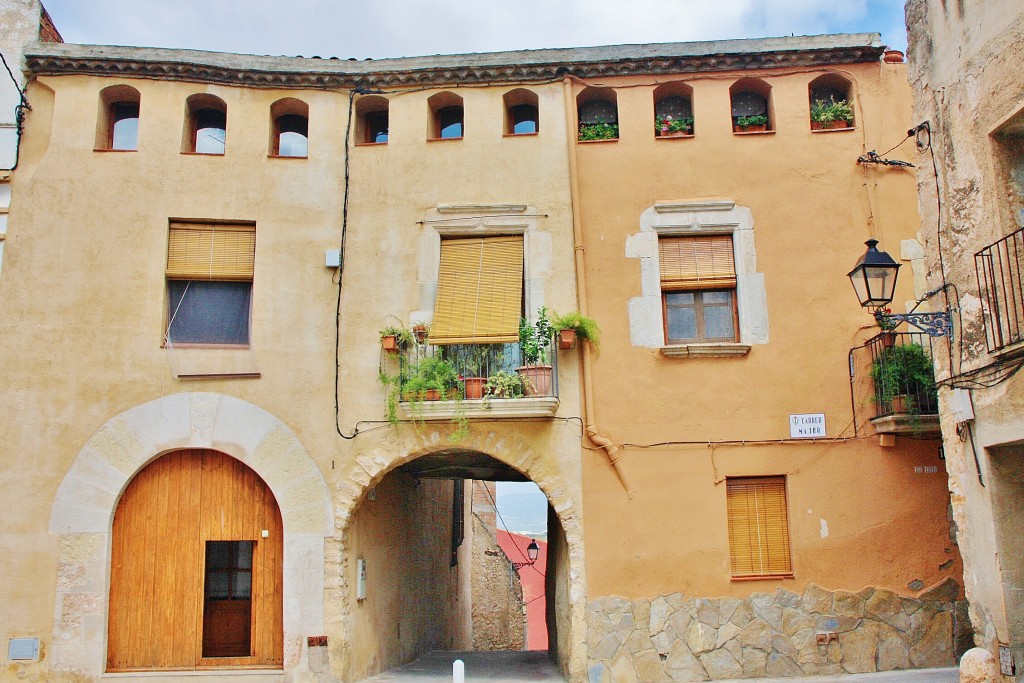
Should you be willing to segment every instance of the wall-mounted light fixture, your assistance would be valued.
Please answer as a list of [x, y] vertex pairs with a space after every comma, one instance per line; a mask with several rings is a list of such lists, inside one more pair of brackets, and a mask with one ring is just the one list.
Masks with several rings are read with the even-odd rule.
[[891, 314], [886, 308], [893, 298], [900, 265], [886, 252], [877, 250], [878, 240], [870, 239], [865, 242], [867, 250], [848, 274], [861, 306], [871, 311], [882, 329], [893, 329], [898, 322], [906, 322], [934, 337], [950, 336], [952, 328], [950, 317], [948, 311], [899, 314]]
[[529, 561], [523, 562], [512, 562], [513, 568], [517, 571], [525, 566], [531, 566], [535, 563], [539, 556], [539, 547], [535, 540], [531, 538], [531, 541], [527, 547], [527, 556]]

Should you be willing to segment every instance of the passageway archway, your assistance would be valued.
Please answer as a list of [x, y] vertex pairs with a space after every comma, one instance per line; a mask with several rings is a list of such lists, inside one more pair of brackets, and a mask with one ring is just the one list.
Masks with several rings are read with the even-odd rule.
[[344, 679], [359, 680], [408, 662], [432, 650], [471, 650], [471, 621], [467, 547], [460, 547], [458, 517], [471, 520], [468, 481], [535, 481], [549, 500], [546, 595], [550, 654], [561, 670], [575, 679], [582, 671], [585, 627], [582, 534], [574, 503], [553, 468], [513, 439], [501, 439], [503, 448], [524, 447], [515, 459], [528, 466], [521, 469], [501, 449], [463, 448], [434, 448], [400, 458], [372, 473], [371, 480], [355, 503], [342, 535], [343, 583], [347, 604], [346, 639], [350, 649]]

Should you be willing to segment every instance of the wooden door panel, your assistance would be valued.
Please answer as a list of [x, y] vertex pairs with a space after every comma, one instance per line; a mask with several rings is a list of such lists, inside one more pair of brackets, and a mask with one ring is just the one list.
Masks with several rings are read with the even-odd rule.
[[[193, 449], [174, 452], [158, 459], [139, 472], [125, 490], [114, 516], [111, 552], [111, 578], [108, 623], [108, 671], [151, 669], [184, 669], [245, 666], [280, 667], [283, 663], [282, 575], [283, 527], [280, 513], [272, 492], [255, 472], [234, 458], [211, 450]], [[251, 657], [202, 657], [205, 542], [209, 540], [256, 540], [253, 555], [253, 590], [249, 620]]]

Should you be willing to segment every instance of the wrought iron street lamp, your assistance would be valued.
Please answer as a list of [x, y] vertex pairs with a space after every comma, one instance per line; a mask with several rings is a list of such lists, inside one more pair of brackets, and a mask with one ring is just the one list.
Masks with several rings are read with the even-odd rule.
[[893, 329], [898, 322], [906, 322], [934, 337], [950, 335], [952, 328], [949, 313], [945, 311], [901, 314], [891, 314], [886, 308], [893, 298], [900, 264], [895, 261], [888, 253], [877, 249], [878, 240], [870, 239], [865, 242], [867, 249], [848, 274], [861, 306], [872, 312], [881, 329]]
[[531, 541], [527, 547], [527, 556], [529, 561], [523, 562], [512, 562], [513, 568], [517, 571], [525, 566], [531, 566], [535, 563], [539, 556], [539, 547], [535, 540], [531, 538]]

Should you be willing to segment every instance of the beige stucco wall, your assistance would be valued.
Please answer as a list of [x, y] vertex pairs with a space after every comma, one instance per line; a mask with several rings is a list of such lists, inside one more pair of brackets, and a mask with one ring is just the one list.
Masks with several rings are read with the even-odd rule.
[[[1021, 593], [1021, 560], [1013, 545], [1024, 531], [1024, 520], [1012, 500], [1019, 492], [1020, 458], [1014, 447], [1024, 436], [1019, 417], [1024, 409], [1024, 384], [1018, 375], [987, 388], [961, 376], [998, 360], [987, 351], [985, 322], [973, 254], [1024, 226], [1020, 126], [1024, 103], [1020, 93], [1024, 80], [1018, 65], [1024, 56], [1024, 10], [1018, 2], [952, 3], [912, 0], [906, 6], [909, 40], [910, 78], [914, 91], [915, 121], [929, 121], [931, 146], [918, 173], [923, 242], [926, 248], [930, 287], [950, 285], [948, 300], [935, 302], [952, 306], [958, 336], [952, 349], [944, 349], [938, 376], [953, 379], [973, 406], [975, 419], [965, 426], [972, 431], [966, 440], [959, 439], [957, 419], [949, 409], [950, 390], [943, 390], [942, 421], [954, 518], [960, 530], [965, 560], [965, 580], [977, 645], [995, 652], [998, 641], [1011, 645], [1018, 672], [1024, 671], [1024, 633], [1019, 626], [1024, 609]], [[1007, 137], [1000, 131], [1015, 116], [1018, 133]], [[1013, 367], [1013, 348], [1000, 356]], [[937, 177], [928, 157], [934, 155]]]
[[[365, 560], [367, 568], [366, 599], [351, 601], [351, 638], [344, 649], [343, 680], [359, 680], [410, 661], [422, 653], [440, 649], [466, 649], [469, 645], [464, 636], [471, 629], [462, 620], [465, 610], [459, 609], [460, 586], [470, 580], [471, 554], [460, 549], [458, 565], [451, 567], [449, 560], [451, 539], [453, 483], [446, 480], [427, 480], [417, 483], [412, 477], [396, 472], [384, 478], [354, 514], [348, 531], [346, 549], [351, 557]], [[463, 545], [472, 546], [471, 532]]]
[[[575, 307], [567, 174], [560, 86], [536, 87], [541, 103], [541, 135], [518, 139], [502, 138], [501, 94], [511, 87], [465, 90], [467, 136], [462, 142], [426, 143], [426, 91], [394, 96], [391, 106], [391, 142], [386, 146], [353, 148], [345, 282], [341, 307], [340, 429], [350, 440], [339, 437], [334, 414], [336, 270], [324, 267], [324, 252], [340, 244], [344, 136], [348, 93], [251, 89], [140, 80], [129, 81], [142, 94], [138, 152], [93, 152], [99, 90], [126, 80], [71, 76], [38, 78], [31, 87], [33, 109], [14, 190], [25, 198], [12, 208], [0, 293], [4, 333], [0, 343], [6, 386], [0, 405], [9, 417], [2, 424], [5, 514], [0, 575], [12, 595], [0, 634], [38, 636], [43, 640], [43, 662], [9, 669], [59, 677], [52, 659], [60, 541], [46, 526], [59, 486], [90, 439], [110, 419], [160, 398], [193, 391], [241, 401], [263, 411], [289, 430], [328, 491], [327, 507], [335, 515], [321, 550], [323, 594], [319, 626], [303, 625], [285, 669], [311, 675], [304, 653], [306, 635], [328, 634], [333, 675], [346, 680], [386, 643], [370, 639], [349, 650], [358, 621], [353, 597], [355, 562], [348, 547], [366, 533], [350, 525], [360, 500], [396, 466], [418, 456], [451, 447], [449, 423], [387, 427], [379, 375], [378, 329], [422, 308], [419, 238], [433, 227], [422, 222], [439, 204], [524, 204], [537, 209], [532, 230], [555, 247], [531, 292], [533, 303], [567, 311]], [[182, 381], [172, 371], [184, 361], [212, 372], [238, 368], [239, 354], [210, 349], [182, 353], [161, 348], [166, 305], [164, 275], [169, 217], [255, 220], [257, 233], [251, 342], [243, 367], [258, 369], [260, 378]], [[573, 604], [566, 603], [572, 646], [565, 648], [564, 668], [582, 672], [584, 634], [580, 452], [580, 427], [566, 419], [579, 414], [576, 358], [566, 353], [560, 363], [561, 404], [555, 419], [545, 422], [473, 421], [469, 437], [457, 445], [509, 462], [539, 483], [570, 530]], [[228, 104], [227, 153], [221, 157], [180, 154], [185, 98], [200, 91], [215, 94]], [[309, 103], [309, 159], [267, 158], [270, 104], [289, 95]], [[63, 666], [103, 651], [103, 614], [86, 640]], [[145, 440], [129, 445], [140, 465], [157, 454]], [[101, 543], [88, 558], [101, 570], [108, 556]], [[148, 417], [157, 432], [168, 417], [157, 412]], [[468, 582], [458, 586], [460, 604], [469, 605]], [[101, 604], [93, 601], [79, 611], [93, 615]], [[111, 507], [121, 489], [114, 485], [107, 494]]]

